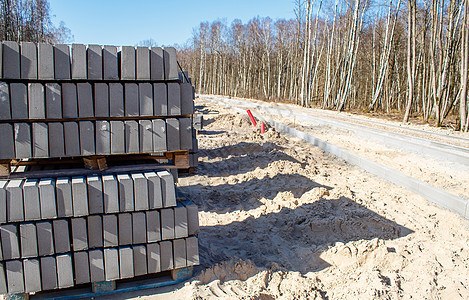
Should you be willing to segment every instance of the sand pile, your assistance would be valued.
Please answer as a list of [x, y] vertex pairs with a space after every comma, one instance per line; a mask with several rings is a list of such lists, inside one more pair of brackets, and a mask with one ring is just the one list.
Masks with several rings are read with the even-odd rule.
[[198, 206], [201, 229], [199, 236], [201, 263], [194, 278], [165, 297], [177, 299], [210, 299], [214, 298], [237, 299], [406, 299], [414, 298], [469, 299], [469, 232], [468, 222], [454, 214], [434, 206], [419, 196], [386, 182], [340, 160], [325, 154], [316, 148], [299, 140], [285, 136], [271, 129], [264, 135], [259, 134], [251, 125], [247, 116], [236, 114], [207, 102], [198, 100], [199, 109], [205, 111], [206, 126], [199, 136], [201, 162], [195, 175], [180, 179], [180, 186]]

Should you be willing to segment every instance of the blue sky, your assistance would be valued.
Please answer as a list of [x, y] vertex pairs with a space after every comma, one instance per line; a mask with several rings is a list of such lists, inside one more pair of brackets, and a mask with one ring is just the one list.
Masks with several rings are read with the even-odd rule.
[[184, 44], [192, 35], [194, 28], [204, 21], [211, 22], [218, 19], [226, 19], [228, 26], [236, 17], [244, 22], [256, 16], [264, 17], [269, 16], [274, 20], [280, 18], [294, 18], [294, 0], [194, 0], [190, 1], [182, 0], [176, 1], [168, 0], [49, 0], [53, 24], [58, 25], [60, 21], [64, 21], [67, 27], [71, 29], [75, 43], [92, 44], [125, 45], [134, 45], [143, 40], [153, 38], [159, 46], [165, 45]]

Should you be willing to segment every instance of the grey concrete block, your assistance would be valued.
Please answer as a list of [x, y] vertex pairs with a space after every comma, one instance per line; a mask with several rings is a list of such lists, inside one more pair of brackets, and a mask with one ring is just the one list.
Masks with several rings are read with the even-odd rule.
[[135, 80], [136, 78], [136, 52], [134, 47], [127, 46], [123, 46], [120, 50], [119, 56], [120, 62], [120, 75], [121, 79], [126, 80]]
[[175, 184], [173, 176], [167, 171], [160, 171], [156, 173], [160, 177], [162, 185], [162, 187], [163, 207], [171, 207], [176, 206]]
[[124, 94], [123, 85], [119, 83], [110, 83], [109, 86], [109, 90], [110, 112], [110, 116], [113, 117], [120, 117], [124, 116]]
[[111, 127], [109, 121], [96, 121], [96, 154], [110, 154], [111, 152]]
[[178, 79], [178, 73], [177, 58], [176, 49], [172, 47], [165, 47], [163, 51], [164, 60], [165, 78], [167, 80], [171, 80]]
[[88, 252], [82, 251], [84, 252], [78, 252], [74, 253], [74, 265], [75, 283], [78, 284], [89, 283], [90, 281], [90, 270]]
[[197, 206], [190, 200], [186, 200], [181, 203], [186, 207], [187, 212], [188, 226], [188, 233], [189, 235], [193, 235], [198, 234], [200, 230], [199, 227], [198, 210]]
[[189, 83], [181, 83], [180, 85], [181, 105], [181, 114], [184, 115], [192, 115], [194, 112], [193, 91], [193, 86]]
[[62, 89], [60, 84], [54, 83], [45, 83], [46, 101], [46, 117], [49, 119], [62, 119]]
[[24, 259], [23, 262], [24, 275], [25, 291], [27, 293], [32, 293], [36, 292], [41, 291], [42, 287], [41, 280], [41, 273], [39, 259]]
[[98, 282], [103, 281], [105, 280], [104, 267], [104, 257], [103, 250], [90, 250], [89, 252], [90, 268], [90, 272], [91, 282]]
[[56, 186], [57, 216], [60, 218], [73, 216], [72, 193], [72, 183], [70, 178], [57, 178], [56, 182]]
[[71, 254], [65, 254], [56, 256], [57, 272], [58, 284], [58, 288], [64, 288], [74, 286], [74, 282], [73, 271]]
[[37, 48], [38, 46], [38, 79], [43, 80], [50, 80], [54, 79], [54, 54], [52, 44], [38, 43]]
[[152, 84], [150, 83], [140, 83], [138, 84], [139, 94], [139, 110], [140, 116], [153, 116], [154, 111], [153, 106], [153, 91]]
[[128, 245], [132, 244], [132, 215], [129, 213], [120, 213], [122, 214], [118, 214], [118, 229], [119, 241], [119, 245]]
[[146, 248], [143, 244], [138, 246], [133, 246], [134, 267], [134, 275], [137, 276], [144, 275], [148, 274], [147, 265], [147, 257]]
[[157, 120], [152, 120], [153, 139], [153, 152], [162, 152], [167, 151], [167, 147], [166, 124], [165, 120], [159, 119], [155, 119]]
[[114, 154], [121, 154], [125, 153], [125, 129], [124, 122], [122, 121], [112, 121], [110, 122], [111, 134], [111, 153]]
[[35, 43], [29, 42], [20, 42], [21, 54], [21, 79], [38, 79], [38, 66], [37, 51], [37, 47]]
[[148, 195], [148, 183], [146, 177], [141, 173], [132, 173], [131, 176], [133, 181], [134, 189], [134, 195], [135, 211], [148, 210], [149, 206]]
[[167, 87], [168, 107], [168, 115], [173, 116], [178, 116], [182, 114], [181, 105], [181, 95], [179, 83], [167, 83]]
[[118, 70], [118, 66], [117, 47], [113, 46], [109, 46], [105, 45], [106, 46], [103, 46], [103, 79], [106, 80], [115, 80], [119, 79]]
[[148, 47], [137, 47], [136, 50], [136, 64], [137, 62], [136, 74], [137, 80], [149, 80], [150, 78], [150, 52]]
[[164, 80], [164, 66], [163, 49], [159, 47], [151, 47], [150, 52], [150, 73], [151, 80]]
[[160, 245], [157, 243], [146, 244], [147, 250], [146, 248], [147, 254], [147, 265], [148, 273], [156, 273], [161, 272], [161, 262], [160, 249]]
[[8, 221], [11, 222], [24, 221], [24, 211], [23, 207], [24, 207], [23, 193], [22, 186], [23, 180], [18, 179], [14, 179], [9, 181], [6, 187], [7, 199], [7, 213]]
[[104, 249], [104, 260], [105, 276], [105, 280], [107, 281], [116, 280], [120, 278], [119, 269], [119, 254], [118, 249], [114, 248], [108, 248]]
[[78, 116], [81, 118], [86, 118], [93, 117], [94, 115], [93, 104], [92, 91], [92, 87], [90, 83], [79, 83], [77, 84], [78, 106]]
[[40, 260], [41, 268], [42, 290], [51, 290], [56, 289], [58, 288], [57, 275], [57, 266], [55, 257], [51, 256], [47, 257], [41, 257]]
[[86, 49], [85, 45], [79, 44], [72, 44], [72, 79], [86, 79], [87, 77], [87, 66]]
[[175, 239], [177, 240], [173, 240], [173, 246], [174, 264], [174, 268], [181, 268], [186, 267], [187, 263], [186, 256], [186, 243], [185, 239]]
[[153, 152], [153, 134], [152, 121], [150, 120], [139, 120], [139, 146], [140, 152], [146, 153], [151, 152]]
[[33, 153], [33, 157], [38, 158], [45, 158], [49, 157], [49, 150], [48, 131], [48, 127], [46, 123], [33, 123], [32, 126], [32, 134], [33, 148], [32, 146]]
[[100, 177], [96, 175], [92, 175], [87, 177], [88, 190], [89, 214], [102, 214], [104, 210], [103, 193], [103, 185]]
[[134, 277], [133, 258], [133, 251], [131, 247], [122, 247], [120, 248], [119, 249], [119, 259], [120, 277], [121, 279]]
[[10, 159], [15, 158], [15, 150], [14, 143], [15, 145], [14, 136], [14, 131], [13, 124], [4, 123], [0, 123], [0, 139], [2, 142], [2, 147], [0, 147], [0, 159]]
[[124, 93], [125, 91], [124, 100], [125, 112], [125, 116], [139, 116], [139, 98], [138, 85], [133, 83], [127, 83], [125, 84], [124, 85]]
[[104, 205], [104, 211], [106, 214], [111, 213], [115, 213], [119, 212], [119, 198], [118, 183], [116, 177], [113, 175], [103, 175], [102, 177], [103, 183]]
[[138, 153], [140, 152], [139, 147], [139, 125], [137, 121], [133, 121], [129, 120], [130, 121], [125, 121], [125, 153]]
[[71, 218], [72, 235], [73, 247], [73, 251], [79, 251], [88, 249], [88, 241], [87, 228], [86, 219], [84, 218]]
[[160, 209], [161, 225], [161, 236], [162, 240], [167, 240], [174, 239], [175, 237], [175, 227], [174, 210], [171, 208]]
[[0, 119], [5, 120], [11, 119], [12, 114], [11, 116], [10, 97], [10, 91], [8, 83], [4, 82], [0, 82]]
[[62, 85], [63, 107], [63, 118], [77, 118], [78, 116], [78, 106], [77, 89], [76, 84], [68, 83], [63, 83]]
[[181, 150], [180, 141], [180, 126], [179, 121], [180, 120], [171, 118], [166, 120], [167, 138], [167, 149], [168, 151], [172, 151]]
[[9, 294], [14, 294], [23, 293], [25, 289], [24, 282], [24, 280], [23, 265], [21, 260], [16, 260], [12, 261], [9, 261], [5, 262], [6, 272], [7, 277], [8, 289]]
[[111, 215], [103, 215], [103, 231], [104, 243], [104, 247], [112, 247], [117, 246], [119, 245], [118, 236], [118, 229], [117, 216], [113, 214]]
[[35, 224], [31, 223], [20, 223], [20, 234], [21, 256], [23, 258], [33, 258], [38, 257], [38, 252], [37, 233]]
[[88, 204], [87, 187], [86, 182], [84, 177], [73, 177], [72, 180], [72, 193], [73, 209], [73, 213], [75, 217], [84, 216], [88, 216]]
[[20, 79], [20, 54], [19, 45], [17, 42], [9, 41], [3, 41], [3, 78], [10, 79]]
[[154, 172], [145, 172], [144, 175], [147, 181], [148, 185], [148, 194], [149, 208], [152, 209], [162, 208], [163, 206], [162, 192], [161, 181], [160, 177]]
[[[11, 113], [11, 119], [28, 119], [28, 94], [27, 85], [23, 83], [10, 83]], [[10, 113], [9, 108], [8, 106], [8, 113]]]
[[199, 257], [198, 242], [198, 238], [194, 236], [192, 236], [185, 239], [186, 243], [187, 259], [187, 265], [189, 266], [198, 265], [199, 263]]
[[132, 243], [135, 244], [142, 244], [146, 243], [147, 239], [146, 238], [146, 223], [145, 212], [135, 212], [137, 213], [132, 213]]
[[52, 222], [48, 221], [42, 221], [36, 223], [37, 236], [38, 244], [38, 250], [39, 256], [43, 256], [52, 255], [55, 253], [54, 245], [53, 236]]
[[48, 124], [49, 146], [49, 156], [52, 157], [64, 157], [65, 155], [65, 146], [64, 127], [63, 123], [59, 122], [52, 122]]
[[69, 224], [67, 219], [62, 219], [58, 220], [54, 220], [53, 223], [54, 239], [55, 253], [65, 253], [70, 251], [70, 241]]
[[14, 123], [14, 128], [15, 132], [14, 133], [16, 158], [32, 158], [32, 146], [31, 139], [32, 141], [31, 130], [31, 125], [27, 123]]
[[70, 50], [69, 46], [64, 44], [55, 44], [54, 47], [54, 67], [55, 79], [64, 80], [71, 79], [71, 69]]
[[119, 203], [120, 211], [123, 212], [134, 211], [134, 190], [133, 181], [129, 174], [118, 174], [117, 177], [119, 184]]
[[28, 89], [29, 97], [28, 95], [29, 119], [45, 119], [46, 115], [45, 114], [45, 98], [44, 85], [40, 83], [28, 83]]
[[0, 227], [0, 234], [3, 257], [4, 260], [8, 260], [20, 258], [19, 235], [17, 226], [13, 224], [5, 224]]
[[153, 210], [151, 211], [146, 211], [146, 227], [147, 241], [148, 243], [157, 242], [161, 240], [160, 214], [158, 210]]
[[[0, 180], [0, 224], [6, 223], [7, 221], [7, 195], [6, 186], [8, 182], [9, 181], [4, 180]], [[0, 260], [4, 260], [3, 259], [1, 256], [1, 250], [0, 252]], [[0, 44], [1, 46], [1, 42]]]
[[180, 141], [180, 148], [183, 150], [188, 150], [192, 149], [192, 124], [191, 119], [187, 118], [180, 118], [179, 121]]
[[95, 149], [95, 134], [94, 123], [90, 121], [81, 121], [79, 122], [80, 134], [80, 141], [81, 155], [87, 156], [88, 155], [94, 155], [96, 154]]
[[87, 52], [87, 68], [88, 74], [87, 72], [88, 77], [86, 78], [93, 80], [102, 80], [103, 78], [103, 65], [102, 50], [101, 46], [97, 45], [88, 45]]
[[175, 238], [183, 238], [188, 236], [188, 215], [186, 207], [184, 206], [180, 203], [178, 203], [177, 207], [174, 207], [175, 230]]
[[174, 269], [173, 258], [173, 256], [172, 241], [163, 241], [159, 243], [160, 247], [161, 267], [161, 271], [164, 271]]
[[42, 178], [39, 182], [38, 186], [39, 186], [40, 201], [41, 213], [41, 219], [48, 219], [57, 218], [56, 198], [55, 191], [55, 181], [50, 178]]
[[168, 114], [168, 94], [167, 85], [164, 83], [154, 83], [153, 86], [153, 97], [154, 105], [153, 103], [154, 111], [154, 115], [157, 116], [167, 116]]
[[[0, 261], [0, 294], [7, 294], [8, 288], [6, 280], [5, 266], [3, 261]], [[2, 45], [0, 42], [0, 50]], [[0, 59], [1, 57], [1, 49], [0, 51]], [[1, 64], [0, 67], [1, 69]], [[0, 60], [1, 62], [1, 58]]]
[[88, 216], [87, 220], [88, 230], [88, 246], [90, 249], [93, 248], [103, 247], [103, 233], [102, 216], [98, 215], [91, 215], [93, 216]]
[[79, 127], [77, 122], [64, 122], [64, 128], [65, 148], [65, 152], [66, 156], [79, 156], [80, 154], [80, 146], [79, 131]]
[[24, 204], [24, 218], [26, 221], [37, 220], [41, 220], [41, 213], [39, 195], [39, 180], [35, 179], [26, 179], [23, 184]]
[[97, 117], [109, 117], [109, 88], [108, 84], [104, 83], [95, 83], [94, 86], [94, 99], [95, 111], [94, 116]]

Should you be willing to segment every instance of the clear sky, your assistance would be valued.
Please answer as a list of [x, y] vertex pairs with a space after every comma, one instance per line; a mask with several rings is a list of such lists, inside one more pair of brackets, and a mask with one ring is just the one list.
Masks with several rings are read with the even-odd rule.
[[236, 18], [241, 19], [244, 23], [256, 16], [264, 17], [268, 16], [274, 20], [281, 18], [289, 19], [294, 17], [294, 0], [233, 0], [229, 1], [221, 0], [135, 0], [49, 0], [52, 20], [57, 26], [63, 20], [74, 36], [73, 43], [120, 45], [134, 45], [143, 40], [153, 38], [159, 46], [178, 44], [184, 44], [192, 35], [193, 31], [202, 21], [212, 21], [226, 19], [228, 26]]

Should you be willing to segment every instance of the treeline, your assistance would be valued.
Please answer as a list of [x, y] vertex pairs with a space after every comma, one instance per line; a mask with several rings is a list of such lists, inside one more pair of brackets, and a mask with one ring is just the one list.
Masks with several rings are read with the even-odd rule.
[[434, 120], [439, 127], [450, 116], [457, 121], [459, 128], [468, 131], [467, 90], [469, 55], [469, 31], [468, 0], [387, 0], [381, 1], [361, 0], [338, 0], [332, 1], [306, 0], [295, 2], [296, 19], [286, 20], [255, 17], [245, 24], [236, 19], [230, 26], [221, 21], [203, 22], [195, 30], [190, 45], [181, 49], [178, 58], [191, 75], [197, 92], [292, 102], [308, 107], [313, 106], [336, 110], [355, 109], [401, 114], [406, 122], [410, 116], [422, 117], [425, 121]]
[[0, 37], [2, 40], [53, 43], [62, 43], [69, 42], [72, 36], [70, 31], [62, 21], [57, 28], [51, 21], [49, 4], [47, 0], [0, 0], [1, 11], [0, 18]]

